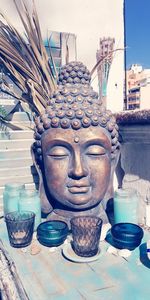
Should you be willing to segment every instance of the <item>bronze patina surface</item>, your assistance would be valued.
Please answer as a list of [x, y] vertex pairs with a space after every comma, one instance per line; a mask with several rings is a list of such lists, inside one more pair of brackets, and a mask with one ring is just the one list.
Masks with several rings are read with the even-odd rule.
[[48, 214], [50, 211], [49, 219], [58, 218], [62, 218], [69, 222], [70, 218], [75, 215], [99, 215], [107, 223], [107, 218], [101, 206], [101, 202], [109, 186], [114, 170], [119, 147], [118, 138], [118, 128], [115, 120], [110, 111], [101, 108], [100, 102], [97, 94], [90, 85], [90, 74], [86, 67], [80, 62], [72, 62], [63, 67], [59, 75], [58, 88], [55, 93], [51, 96], [45, 112], [36, 121], [34, 152], [40, 176], [40, 187], [42, 206], [42, 210]]

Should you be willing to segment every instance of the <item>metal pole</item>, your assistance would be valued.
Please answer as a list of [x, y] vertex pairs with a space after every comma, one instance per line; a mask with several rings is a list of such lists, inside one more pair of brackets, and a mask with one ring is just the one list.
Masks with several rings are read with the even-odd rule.
[[125, 48], [124, 53], [124, 110], [127, 110], [127, 83], [126, 68], [126, 0], [124, 0], [123, 14], [124, 24], [124, 50]]

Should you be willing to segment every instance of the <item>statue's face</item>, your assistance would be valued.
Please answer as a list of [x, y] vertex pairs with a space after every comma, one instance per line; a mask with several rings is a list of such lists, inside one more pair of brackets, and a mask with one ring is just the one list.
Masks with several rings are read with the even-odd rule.
[[65, 129], [59, 128], [46, 130], [42, 135], [42, 147], [44, 164], [46, 181], [47, 181], [47, 186], [52, 197], [60, 203], [70, 208], [81, 209], [89, 208], [97, 204], [102, 200], [107, 189], [110, 177], [111, 165], [111, 160], [110, 156], [111, 150], [111, 141], [106, 129], [99, 127], [91, 127], [87, 128], [82, 128], [76, 131], [71, 129]]

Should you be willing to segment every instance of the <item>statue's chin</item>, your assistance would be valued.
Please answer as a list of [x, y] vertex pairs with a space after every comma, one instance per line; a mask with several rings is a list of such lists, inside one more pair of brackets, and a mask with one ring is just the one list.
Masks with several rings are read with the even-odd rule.
[[70, 200], [65, 202], [65, 204], [66, 210], [68, 206], [68, 209], [79, 210], [91, 209], [91, 208], [96, 206], [98, 205], [100, 201], [98, 201], [95, 203], [96, 202], [92, 200], [94, 199], [90, 199], [84, 198], [81, 194], [81, 197], [80, 198], [76, 198], [75, 200], [75, 198], [71, 199]]
[[88, 189], [88, 190], [81, 188], [77, 190], [75, 188], [68, 191], [62, 195], [63, 194], [53, 194], [54, 204], [55, 202], [55, 208], [67, 210], [82, 210], [91, 209], [92, 207], [96, 207], [101, 202], [99, 201], [103, 198], [101, 194], [99, 198], [95, 192]]
[[91, 202], [89, 199], [85, 199], [83, 196], [82, 198], [82, 194], [79, 200], [78, 197], [76, 200], [75, 198], [70, 200], [69, 203], [74, 205], [77, 206], [85, 206], [85, 205], [90, 207], [91, 206]]

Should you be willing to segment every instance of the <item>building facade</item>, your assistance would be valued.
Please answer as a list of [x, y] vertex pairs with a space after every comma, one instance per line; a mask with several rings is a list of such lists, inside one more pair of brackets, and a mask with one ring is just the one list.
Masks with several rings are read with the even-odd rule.
[[126, 71], [126, 77], [127, 83], [126, 81], [127, 93], [127, 110], [142, 109], [149, 109], [150, 107], [150, 102], [149, 98], [150, 90], [150, 69], [143, 69], [141, 65], [133, 64], [130, 69]]

